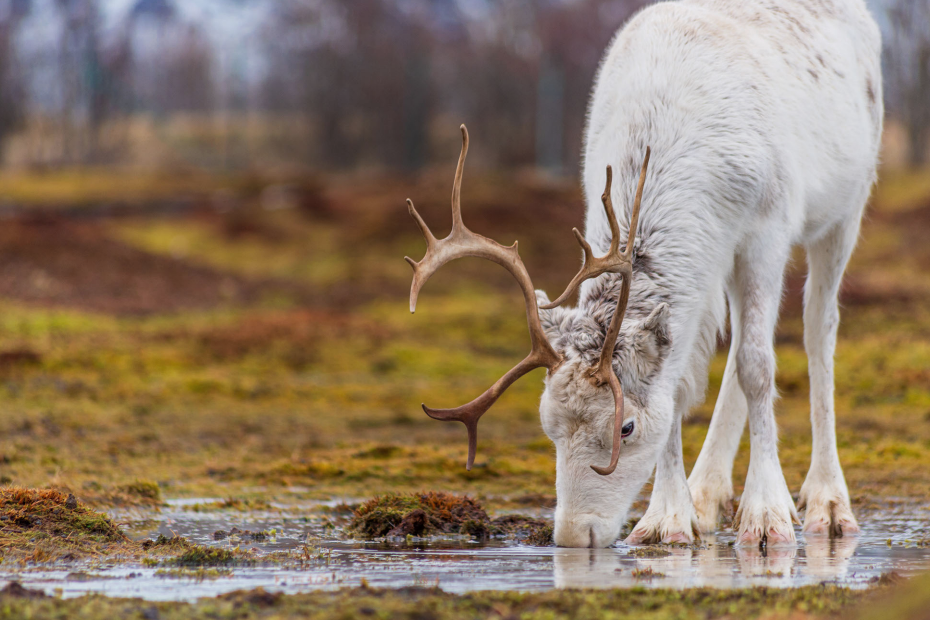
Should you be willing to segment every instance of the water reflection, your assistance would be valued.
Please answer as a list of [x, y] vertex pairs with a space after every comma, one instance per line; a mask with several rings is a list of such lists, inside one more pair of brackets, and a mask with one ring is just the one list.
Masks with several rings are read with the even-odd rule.
[[622, 545], [609, 549], [553, 549], [554, 586], [561, 588], [653, 586], [680, 588], [705, 586], [734, 587], [760, 584], [785, 587], [828, 581], [842, 582], [846, 580], [859, 543], [859, 537], [848, 537], [836, 540], [816, 537], [795, 545], [772, 547], [744, 547], [732, 545], [732, 537], [708, 536], [699, 547], [630, 547]]
[[808, 538], [804, 549], [806, 557], [806, 568], [808, 575], [820, 581], [843, 581], [847, 576], [851, 561], [857, 549], [859, 541], [859, 536], [849, 536], [832, 540], [826, 537], [818, 536]]

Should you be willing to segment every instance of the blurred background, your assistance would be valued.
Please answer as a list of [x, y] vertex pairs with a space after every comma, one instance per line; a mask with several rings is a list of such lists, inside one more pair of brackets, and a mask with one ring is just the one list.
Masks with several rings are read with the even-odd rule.
[[[601, 55], [616, 29], [647, 0], [351, 0], [196, 0], [4, 0], [0, 5], [0, 132], [4, 166], [31, 169], [81, 165], [207, 170], [304, 169], [332, 171], [389, 170], [412, 172], [454, 156], [458, 123], [467, 122], [477, 137], [475, 160], [498, 171], [527, 166], [576, 177], [588, 93]], [[890, 127], [897, 141], [885, 158], [896, 164], [922, 164], [927, 158], [930, 9], [922, 0], [868, 0], [885, 33], [885, 78]]]
[[[516, 479], [522, 491], [552, 495], [551, 446], [538, 428], [539, 372], [513, 387], [483, 422], [478, 468], [464, 472], [465, 433], [461, 427], [429, 421], [418, 408], [421, 401], [440, 407], [469, 401], [525, 354], [528, 345], [521, 298], [505, 271], [477, 261], [451, 265], [425, 289], [415, 318], [406, 311], [410, 272], [402, 256], [421, 257], [424, 245], [403, 204], [409, 195], [438, 235], [449, 229], [449, 197], [461, 122], [470, 126], [472, 146], [463, 194], [465, 217], [472, 229], [509, 244], [515, 238], [538, 287], [560, 291], [578, 267], [579, 254], [570, 230], [584, 219], [578, 177], [586, 104], [599, 60], [616, 29], [647, 2], [643, 0], [0, 0], [0, 482], [75, 488], [86, 498], [112, 498], [133, 479], [152, 480], [170, 495], [273, 489], [363, 495], [372, 490], [441, 487], [512, 496]], [[925, 493], [930, 437], [930, 268], [930, 4], [925, 0], [867, 0], [884, 33], [886, 128], [881, 178], [843, 294], [845, 310], [837, 374], [841, 449], [848, 476], [860, 493]], [[800, 323], [803, 255], [789, 276], [779, 343], [783, 459], [795, 490], [808, 460], [807, 378]], [[697, 454], [723, 368], [720, 354], [712, 367], [709, 399], [685, 429], [688, 460]]]

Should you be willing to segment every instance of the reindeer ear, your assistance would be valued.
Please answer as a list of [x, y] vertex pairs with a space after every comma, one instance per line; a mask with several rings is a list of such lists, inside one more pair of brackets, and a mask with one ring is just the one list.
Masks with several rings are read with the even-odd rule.
[[[561, 326], [571, 311], [562, 307], [558, 307], [548, 310], [544, 310], [540, 307], [538, 311], [543, 329], [550, 343], [555, 347], [558, 340], [562, 333]], [[549, 304], [550, 300], [545, 292], [541, 290], [536, 290], [537, 307]]]
[[671, 340], [669, 326], [670, 311], [668, 303], [659, 303], [641, 324], [634, 337], [634, 348], [639, 361], [649, 367], [646, 374], [656, 371], [666, 357], [671, 347]]
[[670, 344], [670, 336], [668, 327], [669, 313], [669, 305], [663, 302], [657, 305], [643, 323], [643, 329], [652, 333], [656, 340], [660, 344]]

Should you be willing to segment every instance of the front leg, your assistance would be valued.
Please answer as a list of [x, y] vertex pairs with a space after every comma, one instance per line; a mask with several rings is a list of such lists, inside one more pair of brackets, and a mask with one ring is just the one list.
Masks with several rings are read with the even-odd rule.
[[738, 381], [736, 360], [740, 339], [739, 307], [730, 294], [730, 303], [731, 346], [719, 395], [705, 441], [688, 481], [701, 533], [711, 533], [715, 531], [722, 514], [732, 515], [733, 494], [732, 477], [733, 465], [746, 424], [747, 412], [747, 402]]
[[647, 511], [626, 540], [627, 544], [684, 543], [688, 544], [700, 539], [696, 516], [683, 465], [681, 434], [681, 416], [676, 412], [675, 418], [666, 447], [659, 459], [656, 470], [654, 488]]
[[759, 241], [737, 265], [737, 285], [741, 309], [741, 339], [737, 355], [737, 375], [748, 406], [750, 441], [750, 462], [743, 494], [734, 521], [739, 544], [775, 544], [796, 542], [792, 522], [800, 522], [781, 468], [777, 451], [777, 429], [774, 415], [775, 373], [774, 331], [781, 296], [782, 276], [787, 258], [787, 245], [779, 251], [776, 238]]

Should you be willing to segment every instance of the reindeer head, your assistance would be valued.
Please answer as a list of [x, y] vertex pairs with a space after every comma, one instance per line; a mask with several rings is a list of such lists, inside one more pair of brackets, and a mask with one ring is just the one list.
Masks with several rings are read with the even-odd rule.
[[[661, 441], [645, 441], [661, 434], [661, 429], [652, 429], [637, 418], [643, 404], [632, 395], [626, 397], [614, 367], [618, 340], [632, 282], [633, 245], [650, 152], [647, 147], [632, 213], [626, 249], [620, 250], [620, 231], [610, 198], [612, 171], [607, 167], [607, 182], [602, 201], [612, 233], [611, 247], [604, 257], [595, 257], [591, 247], [577, 229], [573, 231], [584, 251], [585, 263], [561, 296], [551, 303], [540, 291], [540, 306], [531, 280], [517, 250], [517, 242], [508, 248], [467, 229], [462, 221], [460, 195], [464, 164], [468, 146], [468, 132], [462, 125], [463, 144], [456, 172], [452, 198], [453, 226], [450, 235], [438, 241], [408, 199], [408, 210], [427, 239], [427, 254], [421, 262], [405, 258], [414, 270], [409, 306], [414, 312], [420, 288], [441, 266], [454, 259], [471, 256], [488, 259], [503, 266], [514, 276], [523, 291], [532, 346], [529, 355], [474, 401], [453, 409], [422, 408], [433, 419], [464, 422], [468, 432], [468, 469], [472, 468], [476, 450], [478, 420], [513, 382], [534, 368], [547, 367], [546, 389], [540, 407], [543, 429], [557, 446], [557, 505], [555, 539], [560, 546], [608, 546], [616, 540], [629, 506], [653, 470]], [[607, 273], [620, 274], [622, 285], [598, 356], [590, 360], [591, 348], [554, 347], [565, 313], [572, 312], [558, 308], [584, 281]], [[666, 327], [667, 306], [663, 304], [629, 337], [641, 348], [651, 348], [660, 363], [668, 346]], [[631, 445], [622, 470], [617, 471], [622, 445]], [[607, 467], [590, 464], [609, 456]]]

